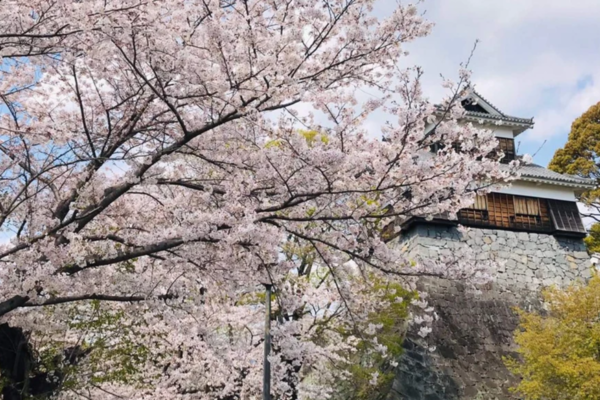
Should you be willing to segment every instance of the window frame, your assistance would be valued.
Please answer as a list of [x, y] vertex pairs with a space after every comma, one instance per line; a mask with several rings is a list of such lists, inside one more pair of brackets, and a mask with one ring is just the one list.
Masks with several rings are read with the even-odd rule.
[[503, 152], [504, 154], [503, 158], [499, 161], [502, 163], [509, 163], [517, 158], [516, 153], [514, 138], [509, 138], [495, 137], [498, 141], [498, 150]]
[[[581, 235], [586, 233], [575, 202], [547, 199], [529, 196], [522, 196], [500, 193], [488, 193], [486, 203], [487, 209], [482, 209], [481, 204], [460, 210], [458, 214], [458, 222], [464, 225], [543, 233], [549, 233], [574, 234]], [[524, 200], [526, 209], [517, 206], [517, 201]], [[536, 206], [529, 207], [532, 202], [536, 202]], [[528, 211], [526, 213], [516, 211]]]

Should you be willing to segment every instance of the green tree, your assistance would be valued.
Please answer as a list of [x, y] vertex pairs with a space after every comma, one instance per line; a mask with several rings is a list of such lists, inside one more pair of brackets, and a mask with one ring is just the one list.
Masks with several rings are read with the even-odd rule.
[[[573, 122], [567, 142], [563, 148], [557, 150], [549, 165], [550, 169], [560, 173], [569, 174], [592, 179], [600, 184], [600, 102], [590, 108], [582, 115]], [[579, 200], [588, 206], [590, 211], [582, 215], [591, 218], [597, 221], [592, 228], [590, 235], [585, 241], [591, 251], [600, 251], [600, 186], [595, 187], [580, 194]]]
[[600, 223], [595, 223], [590, 229], [588, 236], [584, 240], [590, 252], [596, 253], [600, 253]]
[[509, 370], [523, 378], [519, 385], [514, 390], [523, 396], [527, 400], [595, 400], [600, 398], [600, 278], [595, 274], [587, 285], [577, 283], [565, 290], [551, 288], [543, 292], [543, 298], [548, 306], [547, 312], [543, 314], [518, 310], [521, 319], [519, 327], [515, 334], [515, 340], [518, 345], [519, 360], [511, 359], [506, 360]]

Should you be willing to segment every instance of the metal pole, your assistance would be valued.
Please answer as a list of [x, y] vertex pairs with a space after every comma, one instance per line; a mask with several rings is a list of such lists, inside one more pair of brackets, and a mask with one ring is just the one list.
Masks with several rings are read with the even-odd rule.
[[265, 321], [264, 354], [263, 369], [263, 400], [271, 400], [270, 391], [270, 381], [271, 377], [270, 368], [270, 364], [268, 360], [268, 357], [270, 353], [271, 343], [270, 325], [271, 319], [271, 292], [272, 286], [269, 284], [265, 284], [266, 292], [265, 304], [266, 308]]

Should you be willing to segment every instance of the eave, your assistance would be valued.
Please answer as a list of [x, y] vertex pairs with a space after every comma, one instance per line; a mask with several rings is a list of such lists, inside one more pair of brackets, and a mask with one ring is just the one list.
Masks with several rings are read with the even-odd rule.
[[537, 177], [522, 176], [519, 179], [520, 181], [531, 182], [539, 184], [545, 184], [557, 186], [568, 187], [578, 189], [581, 191], [583, 191], [595, 188], [595, 185], [591, 184], [587, 184], [556, 180], [552, 179], [545, 179]]
[[417, 225], [432, 225], [454, 227], [461, 225], [468, 227], [479, 229], [499, 230], [517, 232], [523, 232], [545, 234], [549, 235], [576, 238], [583, 238], [587, 236], [587, 232], [565, 231], [554, 229], [542, 232], [523, 228], [514, 227], [510, 227], [493, 226], [462, 223], [458, 220], [451, 220], [440, 218], [434, 218], [430, 220], [422, 217], [412, 216], [400, 224], [401, 230], [396, 236], [400, 236], [408, 232]]
[[513, 131], [515, 135], [518, 135], [526, 130], [534, 127], [534, 123], [533, 119], [528, 119], [509, 116], [498, 116], [476, 112], [470, 111], [465, 113], [462, 119], [471, 122], [477, 123], [482, 125], [505, 126], [515, 128]]

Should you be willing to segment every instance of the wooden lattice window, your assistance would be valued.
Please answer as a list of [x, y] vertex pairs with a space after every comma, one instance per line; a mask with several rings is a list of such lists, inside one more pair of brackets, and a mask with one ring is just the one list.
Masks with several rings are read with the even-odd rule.
[[515, 160], [516, 156], [514, 141], [514, 139], [510, 138], [497, 138], [498, 142], [499, 142], [498, 149], [504, 153], [504, 157], [501, 160], [502, 163], [508, 163], [511, 161]]
[[534, 198], [515, 197], [514, 199], [515, 213], [514, 222], [518, 224], [535, 225], [541, 221], [541, 208], [540, 199]]
[[462, 209], [460, 213], [461, 218], [480, 223], [485, 223], [488, 219], [488, 200], [487, 196], [483, 195], [476, 195], [475, 201], [473, 205], [467, 209]]
[[515, 197], [514, 201], [515, 207], [515, 212], [517, 215], [540, 216], [540, 199], [536, 198]]
[[492, 193], [484, 197], [478, 197], [475, 202], [470, 208], [459, 211], [459, 220], [466, 225], [475, 225], [506, 228], [545, 232], [553, 230], [552, 222], [550, 217], [547, 200], [543, 199], [533, 198], [496, 193]]
[[554, 224], [555, 229], [561, 231], [586, 233], [586, 231], [583, 225], [576, 202], [574, 202], [555, 200], [549, 200], [550, 210]]
[[513, 227], [515, 214], [514, 207], [514, 197], [510, 195], [495, 193], [488, 194], [489, 214], [489, 221], [493, 226], [510, 228]]
[[486, 210], [488, 209], [488, 205], [487, 196], [483, 195], [477, 195], [474, 203], [471, 207], [472, 209], [479, 210]]

